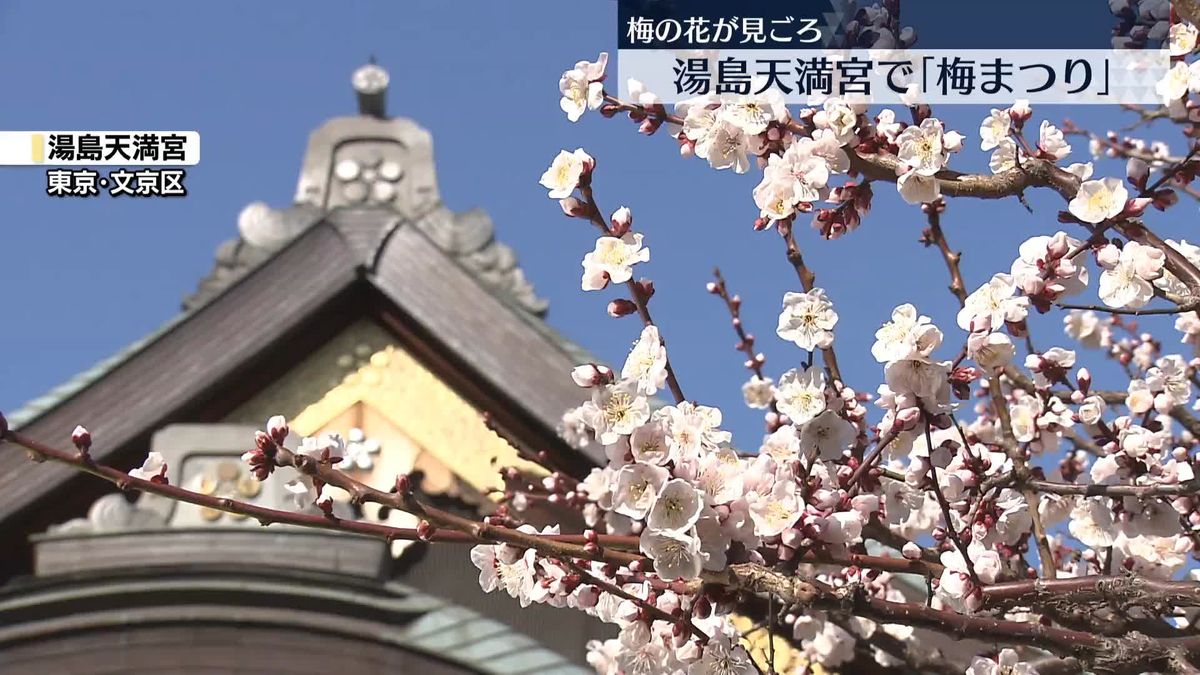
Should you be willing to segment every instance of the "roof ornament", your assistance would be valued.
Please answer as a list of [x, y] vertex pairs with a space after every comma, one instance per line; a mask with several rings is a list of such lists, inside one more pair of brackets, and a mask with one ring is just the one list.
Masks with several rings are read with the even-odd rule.
[[[185, 299], [184, 306], [189, 311], [207, 302], [320, 220], [338, 221], [333, 215], [342, 211], [374, 211], [382, 213], [372, 231], [358, 240], [369, 248], [382, 245], [396, 223], [406, 223], [423, 231], [439, 248], [474, 274], [486, 288], [534, 315], [544, 315], [548, 303], [537, 295], [519, 266], [514, 251], [496, 240], [492, 220], [480, 210], [455, 213], [442, 204], [438, 189], [431, 133], [410, 118], [387, 116], [385, 107], [390, 74], [371, 57], [367, 63], [356, 69], [350, 79], [358, 101], [358, 114], [336, 117], [325, 122], [310, 135], [292, 206], [276, 209], [258, 201], [249, 205], [238, 215], [238, 238], [224, 243], [218, 248], [214, 270], [200, 284], [197, 292]], [[369, 252], [361, 260], [373, 261], [376, 256]]]
[[376, 63], [374, 54], [369, 59], [367, 64], [360, 67], [352, 74], [352, 86], [356, 92], [360, 114], [364, 116], [386, 119], [386, 95], [390, 77], [387, 71]]

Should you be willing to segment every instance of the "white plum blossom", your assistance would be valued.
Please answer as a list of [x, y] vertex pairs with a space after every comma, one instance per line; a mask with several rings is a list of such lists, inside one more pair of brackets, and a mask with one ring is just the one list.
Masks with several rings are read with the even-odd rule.
[[1168, 33], [1168, 47], [1169, 55], [1173, 57], [1186, 56], [1195, 50], [1197, 42], [1197, 28], [1187, 21], [1179, 21], [1171, 24]]
[[129, 476], [143, 480], [155, 482], [165, 482], [166, 478], [167, 464], [163, 455], [159, 452], [155, 451], [150, 451], [141, 466], [130, 470], [128, 473]]
[[682, 532], [688, 530], [698, 521], [704, 502], [702, 493], [686, 480], [675, 478], [664, 483], [660, 489], [647, 517], [647, 526], [655, 531], [669, 530]]
[[778, 461], [782, 461], [799, 458], [800, 442], [796, 428], [792, 425], [783, 425], [767, 436], [760, 448], [760, 454], [769, 456]]
[[[1164, 291], [1181, 295], [1189, 294], [1189, 288], [1172, 273], [1164, 269], [1161, 277], [1153, 281], [1156, 287]], [[1169, 246], [1178, 251], [1190, 262], [1194, 265], [1200, 265], [1200, 248], [1190, 243], [1186, 240], [1179, 240], [1167, 239], [1166, 242]]]
[[663, 465], [671, 458], [669, 434], [665, 420], [659, 415], [652, 415], [651, 420], [633, 431], [629, 439], [630, 453], [636, 461], [644, 462], [657, 465]]
[[560, 79], [559, 87], [561, 95], [560, 108], [566, 113], [569, 120], [573, 122], [578, 121], [585, 111], [598, 109], [603, 101], [603, 78], [608, 59], [608, 53], [602, 52], [596, 62], [578, 61], [574, 68], [565, 72]]
[[1029, 299], [1024, 297], [1013, 297], [1017, 289], [1012, 275], [1000, 273], [994, 275], [991, 279], [966, 298], [964, 307], [958, 312], [957, 319], [958, 326], [965, 330], [972, 330], [972, 326], [987, 326], [994, 330], [999, 328], [1007, 322], [1016, 323], [1025, 319], [1028, 313]]
[[872, 356], [882, 364], [904, 359], [928, 357], [941, 344], [943, 337], [941, 331], [931, 323], [929, 317], [918, 315], [916, 308], [912, 305], [907, 303], [894, 308], [890, 320], [874, 333], [876, 340], [871, 349]]
[[648, 529], [640, 536], [640, 548], [643, 553], [654, 561], [656, 574], [665, 580], [688, 579], [697, 578], [703, 567], [703, 557], [701, 553], [699, 538], [692, 532], [681, 532], [673, 530], [660, 530]]
[[754, 375], [741, 387], [744, 401], [748, 407], [756, 409], [765, 409], [769, 407], [775, 396], [774, 382], [771, 378]]
[[789, 115], [783, 93], [778, 89], [772, 88], [761, 94], [749, 95], [733, 95], [722, 100], [721, 113], [724, 118], [750, 135], [757, 135], [766, 131], [770, 123], [787, 121]]
[[1004, 333], [984, 331], [973, 331], [968, 338], [967, 347], [967, 355], [979, 365], [985, 368], [992, 369], [1000, 368], [1009, 364], [1015, 356], [1016, 348], [1010, 337]]
[[563, 199], [569, 197], [579, 185], [582, 177], [589, 173], [594, 165], [594, 159], [581, 148], [571, 152], [564, 150], [560, 151], [553, 161], [550, 167], [545, 171], [540, 180], [540, 184], [549, 190], [548, 197], [555, 199]]
[[1071, 152], [1071, 147], [1064, 139], [1063, 132], [1047, 120], [1042, 120], [1039, 130], [1038, 148], [1041, 152], [1055, 160], [1059, 160], [1067, 156]]
[[777, 536], [794, 524], [800, 514], [800, 506], [797, 499], [798, 487], [792, 480], [781, 480], [776, 482], [769, 493], [762, 495], [752, 492], [750, 500], [750, 516], [754, 523], [755, 533], [760, 536]]
[[1094, 349], [1107, 348], [1111, 343], [1111, 329], [1093, 310], [1073, 310], [1063, 319], [1065, 334], [1079, 341], [1083, 346]]
[[658, 493], [670, 474], [664, 468], [640, 462], [624, 465], [616, 474], [615, 486], [612, 492], [612, 510], [636, 520], [645, 518], [656, 501]]
[[617, 442], [620, 436], [630, 434], [648, 420], [650, 415], [649, 402], [639, 391], [636, 382], [624, 380], [617, 383], [600, 387], [594, 390], [591, 400], [584, 403], [581, 412], [583, 419], [594, 431], [601, 443], [611, 445]]
[[[1154, 391], [1159, 392], [1159, 396], [1163, 397], [1162, 406], [1168, 410], [1177, 406], [1186, 404], [1191, 397], [1191, 383], [1188, 372], [1188, 365], [1180, 355], [1168, 355], [1159, 359], [1154, 367], [1147, 370], [1146, 379]], [[1160, 403], [1156, 398], [1156, 406]]]
[[1099, 296], [1107, 306], [1119, 309], [1136, 309], [1146, 305], [1154, 296], [1154, 289], [1151, 282], [1161, 277], [1165, 257], [1161, 250], [1130, 241], [1118, 253], [1112, 245], [1107, 246], [1099, 256], [1099, 262], [1104, 269], [1099, 280]]
[[1173, 65], [1156, 84], [1155, 90], [1162, 100], [1164, 104], [1169, 105], [1180, 100], [1190, 91], [1195, 91], [1197, 84], [1192, 70], [1185, 61], [1177, 61]]
[[742, 473], [744, 467], [736, 459], [716, 453], [711, 453], [701, 457], [695, 483], [703, 492], [707, 503], [711, 505], [726, 504], [744, 497], [744, 483]]
[[[1017, 287], [1027, 294], [1033, 296], [1043, 296], [1052, 300], [1081, 293], [1088, 284], [1088, 271], [1086, 265], [1087, 250], [1081, 241], [1058, 231], [1054, 236], [1036, 236], [1028, 239], [1019, 246], [1019, 257], [1012, 263], [1011, 274]], [[1074, 256], [1068, 259], [1067, 254], [1076, 251]]]
[[1007, 648], [1003, 648], [995, 659], [981, 656], [976, 656], [967, 670], [965, 675], [1037, 675], [1037, 670], [1031, 663], [1022, 663], [1017, 651]]
[[666, 420], [669, 435], [668, 440], [673, 459], [680, 460], [694, 458], [704, 451], [714, 451], [721, 445], [731, 440], [731, 434], [720, 429], [722, 414], [720, 410], [713, 407], [698, 405], [686, 401], [673, 406], [666, 406], [655, 413]]
[[1024, 162], [1027, 157], [1024, 150], [1019, 147], [1015, 141], [1010, 138], [999, 139], [989, 161], [989, 169], [992, 173], [997, 174], [1016, 169], [1020, 162]]
[[897, 187], [900, 194], [905, 201], [912, 204], [933, 202], [940, 196], [940, 186], [934, 176], [948, 165], [950, 153], [960, 150], [962, 146], [962, 136], [956, 132], [946, 132], [941, 121], [935, 118], [925, 118], [919, 125], [907, 127], [896, 139], [899, 161]]
[[910, 171], [901, 175], [897, 180], [898, 191], [902, 198], [909, 204], [921, 204], [935, 202], [940, 196], [940, 185], [936, 177], [922, 175], [914, 171]]
[[1128, 193], [1122, 181], [1116, 178], [1107, 177], [1099, 180], [1087, 180], [1082, 183], [1076, 195], [1068, 204], [1068, 212], [1083, 222], [1096, 224], [1115, 217], [1125, 209]]
[[833, 460], [840, 459], [844, 451], [851, 446], [857, 434], [855, 426], [832, 411], [826, 410], [802, 426], [800, 436], [800, 452], [810, 458], [819, 458], [823, 460]]
[[759, 672], [746, 650], [724, 634], [720, 634], [708, 641], [703, 648], [700, 659], [688, 666], [687, 675], [755, 675]]
[[822, 288], [814, 288], [807, 293], [787, 292], [783, 299], [783, 309], [778, 319], [777, 334], [783, 339], [793, 342], [802, 349], [809, 351], [830, 346], [834, 338], [832, 331], [838, 320], [838, 316]]
[[646, 395], [652, 395], [665, 385], [667, 374], [667, 358], [666, 351], [656, 326], [650, 325], [645, 327], [627, 358], [621, 373], [622, 379], [636, 381], [640, 392]]
[[816, 365], [802, 370], [792, 369], [783, 374], [780, 378], [776, 393], [776, 400], [779, 411], [788, 416], [795, 425], [803, 424], [811, 420], [826, 409], [827, 405], [825, 395], [825, 372]]
[[982, 122], [979, 129], [981, 140], [980, 148], [985, 151], [994, 149], [1003, 141], [1009, 137], [1012, 122], [1008, 109], [991, 109], [990, 114]]
[[620, 237], [604, 236], [597, 239], [594, 250], [586, 254], [582, 262], [584, 270], [581, 285], [583, 290], [601, 290], [610, 283], [624, 283], [632, 279], [632, 268], [635, 263], [650, 261], [650, 250], [642, 246], [643, 235], [630, 232]]
[[813, 121], [819, 128], [829, 130], [839, 145], [845, 146], [854, 140], [858, 121], [859, 107], [838, 98], [830, 98], [824, 102], [823, 107], [813, 117]]
[[840, 153], [844, 158], [844, 151], [835, 146], [832, 150], [823, 149], [819, 142], [806, 137], [793, 143], [781, 154], [769, 156], [762, 180], [752, 193], [762, 217], [772, 220], [783, 220], [794, 214], [801, 203], [812, 203], [825, 197], [828, 193], [827, 184], [832, 171], [830, 160], [819, 152]]
[[947, 165], [950, 153], [961, 148], [962, 137], [956, 132], [945, 132], [942, 122], [934, 117], [923, 119], [920, 125], [907, 127], [897, 138], [896, 143], [899, 149], [897, 155], [903, 165], [923, 176], [933, 176]]

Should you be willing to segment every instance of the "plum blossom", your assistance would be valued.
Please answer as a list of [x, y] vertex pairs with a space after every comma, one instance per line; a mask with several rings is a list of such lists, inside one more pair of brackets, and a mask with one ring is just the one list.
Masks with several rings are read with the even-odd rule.
[[994, 275], [990, 280], [968, 296], [963, 307], [957, 315], [957, 325], [965, 330], [972, 330], [972, 326], [988, 326], [995, 330], [1005, 323], [1017, 323], [1025, 319], [1028, 313], [1029, 299], [1024, 297], [1013, 297], [1017, 289], [1012, 275], [1000, 273]]
[[950, 153], [961, 149], [962, 136], [956, 132], [946, 132], [940, 120], [931, 117], [923, 120], [920, 125], [907, 127], [897, 138], [896, 143], [899, 149], [897, 155], [903, 165], [923, 176], [933, 176], [947, 165]]
[[[832, 171], [830, 160], [818, 153], [824, 151], [818, 141], [804, 137], [793, 143], [781, 154], [769, 156], [762, 180], [753, 192], [755, 203], [760, 209], [760, 215], [771, 220], [783, 220], [795, 213], [801, 203], [812, 203], [825, 197], [828, 193], [827, 184]], [[835, 147], [831, 152], [840, 153], [844, 158], [844, 151]]]
[[890, 320], [874, 333], [876, 340], [871, 349], [872, 356], [882, 364], [904, 359], [928, 357], [941, 344], [943, 336], [940, 330], [930, 322], [929, 317], [918, 315], [916, 308], [912, 305], [907, 303], [894, 308]]
[[827, 408], [825, 396], [825, 374], [817, 365], [802, 370], [792, 369], [781, 375], [777, 389], [776, 400], [779, 411], [788, 416], [795, 425], [803, 424], [811, 420]]
[[992, 369], [1000, 368], [1010, 363], [1015, 355], [1016, 349], [1010, 337], [1003, 333], [982, 330], [972, 332], [968, 338], [967, 347], [967, 355], [979, 365], [985, 368]]
[[640, 462], [635, 462], [624, 466], [617, 472], [615, 484], [612, 493], [612, 510], [636, 520], [644, 519], [654, 505], [659, 491], [668, 479], [669, 473], [664, 468]]
[[985, 151], [994, 149], [1003, 141], [1009, 138], [1011, 127], [1011, 118], [1007, 109], [991, 109], [990, 114], [982, 122], [979, 129], [981, 140], [980, 148]]
[[656, 326], [650, 325], [645, 327], [627, 358], [621, 373], [622, 379], [636, 381], [640, 394], [653, 395], [664, 386], [667, 376], [666, 366], [667, 362], [666, 348], [663, 344]]
[[[1086, 265], [1087, 250], [1080, 241], [1061, 231], [1052, 236], [1036, 236], [1026, 240], [1019, 248], [1019, 257], [1012, 263], [1011, 274], [1015, 283], [1023, 292], [1045, 303], [1080, 293], [1088, 284], [1088, 271]], [[1067, 254], [1076, 250], [1075, 255], [1068, 260]]]
[[1180, 21], [1172, 23], [1168, 31], [1168, 50], [1171, 57], [1186, 56], [1195, 50], [1197, 42], [1197, 28], [1187, 21]]
[[647, 526], [655, 531], [669, 530], [676, 531], [684, 531], [690, 529], [698, 521], [704, 502], [702, 493], [686, 480], [676, 478], [663, 483], [646, 519]]
[[782, 312], [779, 317], [777, 333], [781, 338], [793, 342], [802, 349], [810, 351], [831, 346], [834, 338], [832, 331], [838, 320], [838, 316], [822, 288], [814, 288], [806, 293], [789, 292], [784, 295]]
[[1128, 193], [1122, 181], [1116, 178], [1107, 177], [1099, 180], [1087, 180], [1082, 183], [1076, 195], [1068, 204], [1068, 212], [1083, 222], [1096, 224], [1115, 217], [1125, 209]]
[[594, 167], [595, 160], [581, 148], [571, 152], [562, 149], [540, 179], [540, 184], [549, 190], [548, 196], [553, 199], [563, 199], [570, 196]]
[[[1164, 269], [1162, 275], [1153, 282], [1156, 287], [1164, 291], [1181, 295], [1190, 294], [1189, 288], [1171, 272]], [[1190, 243], [1186, 240], [1177, 240], [1167, 239], [1166, 243], [1179, 252], [1190, 262], [1194, 265], [1200, 265], [1200, 248]]]
[[594, 250], [583, 257], [582, 265], [584, 270], [581, 285], [583, 290], [601, 290], [610, 283], [624, 283], [632, 278], [632, 268], [635, 263], [650, 261], [650, 250], [642, 246], [643, 235], [630, 232], [620, 237], [604, 236], [597, 239]]
[[750, 516], [754, 523], [755, 534], [762, 536], [777, 536], [787, 529], [799, 518], [801, 507], [797, 499], [798, 486], [792, 480], [781, 480], [776, 482], [769, 493], [762, 495], [753, 492], [748, 499], [750, 506]]
[[166, 474], [168, 467], [163, 455], [156, 451], [151, 451], [141, 466], [130, 470], [127, 474], [131, 477], [156, 483], [167, 483], [167, 478]]
[[1162, 275], [1164, 255], [1161, 250], [1130, 241], [1118, 252], [1114, 246], [1108, 245], [1099, 253], [1098, 260], [1104, 270], [1099, 279], [1099, 296], [1107, 306], [1119, 309], [1137, 309], [1148, 303], [1154, 296], [1152, 282]]
[[830, 98], [824, 102], [823, 107], [813, 117], [813, 122], [818, 128], [828, 130], [837, 141], [839, 145], [845, 146], [854, 140], [861, 106], [854, 105], [838, 98]]
[[724, 118], [750, 135], [757, 135], [766, 131], [770, 123], [787, 121], [789, 115], [783, 93], [774, 87], [761, 94], [749, 95], [732, 95], [722, 100], [721, 113]]
[[989, 169], [993, 174], [997, 174], [1016, 169], [1020, 161], [1024, 161], [1026, 154], [1010, 137], [999, 140], [989, 160]]
[[935, 202], [940, 196], [940, 185], [936, 177], [922, 175], [914, 171], [910, 171], [898, 177], [897, 184], [899, 194], [908, 204], [921, 204]]
[[1042, 120], [1039, 130], [1038, 147], [1042, 154], [1056, 160], [1060, 160], [1070, 153], [1071, 147], [1064, 139], [1063, 132], [1047, 120]]
[[655, 413], [666, 420], [669, 435], [668, 440], [673, 459], [680, 460], [692, 458], [704, 451], [712, 451], [731, 440], [731, 433], [720, 429], [722, 414], [720, 410], [713, 407], [698, 405], [686, 401], [673, 406], [665, 406]]
[[963, 137], [956, 132], [946, 132], [940, 120], [931, 117], [923, 120], [919, 125], [906, 128], [896, 139], [899, 161], [897, 188], [903, 199], [912, 204], [933, 202], [940, 196], [940, 186], [934, 176], [948, 165], [950, 153], [961, 150]]
[[654, 561], [656, 575], [666, 580], [697, 578], [703, 567], [703, 559], [700, 540], [693, 532], [681, 532], [674, 530], [660, 530], [648, 529], [640, 536], [640, 548], [643, 553]]
[[607, 52], [601, 52], [596, 62], [578, 61], [574, 68], [563, 73], [560, 79], [559, 88], [562, 95], [560, 107], [572, 123], [578, 121], [585, 111], [598, 109], [603, 101], [603, 80], [608, 58]]
[[700, 659], [688, 666], [687, 675], [756, 675], [759, 671], [744, 648], [734, 642], [727, 635], [719, 634], [704, 645]]
[[1016, 650], [1003, 648], [995, 659], [981, 656], [975, 656], [965, 675], [1037, 675], [1037, 670], [1032, 664], [1022, 662]]
[[1166, 105], [1170, 105], [1180, 100], [1190, 91], [1196, 91], [1198, 84], [1193, 69], [1185, 62], [1177, 60], [1173, 65], [1156, 84], [1155, 90]]
[[1108, 347], [1111, 343], [1111, 329], [1093, 310], [1071, 310], [1063, 320], [1065, 333], [1072, 338], [1079, 341], [1084, 347], [1095, 349]]
[[1183, 405], [1187, 403], [1191, 396], [1191, 383], [1188, 373], [1188, 365], [1180, 355], [1168, 355], [1159, 359], [1154, 367], [1147, 370], [1146, 379], [1153, 391], [1158, 393], [1155, 399], [1155, 407], [1160, 407], [1168, 411], [1176, 406]]
[[742, 385], [742, 392], [745, 404], [750, 408], [759, 409], [764, 409], [769, 407], [775, 396], [774, 381], [770, 378], [753, 375], [747, 382]]
[[1026, 357], [1025, 364], [1028, 369], [1035, 374], [1035, 383], [1041, 389], [1047, 388], [1052, 384], [1063, 379], [1068, 371], [1074, 366], [1076, 359], [1076, 352], [1058, 347], [1053, 347], [1039, 354], [1030, 354]]
[[772, 457], [777, 461], [782, 461], [799, 458], [800, 442], [796, 428], [792, 425], [783, 425], [767, 436], [760, 448], [760, 454]]
[[649, 419], [649, 404], [646, 398], [639, 393], [637, 383], [633, 381], [623, 380], [618, 383], [597, 388], [593, 392], [592, 399], [584, 404], [580, 411], [583, 419], [594, 431], [601, 443], [608, 445], [616, 443], [620, 436], [630, 434]]
[[806, 457], [827, 460], [841, 459], [844, 451], [851, 446], [857, 434], [855, 426], [830, 410], [826, 410], [802, 426], [800, 434], [800, 450]]

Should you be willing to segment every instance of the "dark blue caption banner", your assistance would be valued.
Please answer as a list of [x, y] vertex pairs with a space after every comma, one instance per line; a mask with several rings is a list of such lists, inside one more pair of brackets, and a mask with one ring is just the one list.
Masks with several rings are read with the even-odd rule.
[[[1162, 42], [1153, 27], [1157, 18], [1143, 16], [1130, 9], [1114, 8], [1104, 0], [1004, 0], [1001, 12], [996, 4], [973, 0], [890, 0], [881, 4], [899, 12], [898, 20], [890, 14], [882, 29], [877, 23], [879, 1], [857, 0], [618, 0], [618, 45], [621, 50], [787, 49], [791, 50], [869, 48], [876, 42], [872, 30], [888, 30], [896, 36], [908, 26], [920, 34], [914, 49], [1121, 49], [1158, 48]], [[1140, 34], [1151, 39], [1114, 40], [1114, 36]], [[850, 36], [846, 26], [856, 22], [858, 28]]]

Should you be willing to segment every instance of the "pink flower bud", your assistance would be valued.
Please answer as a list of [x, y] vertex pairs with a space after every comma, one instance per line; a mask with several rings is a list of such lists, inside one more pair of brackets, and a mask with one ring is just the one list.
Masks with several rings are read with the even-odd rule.
[[921, 558], [921, 547], [912, 541], [908, 541], [904, 545], [901, 552], [904, 558], [911, 560], [917, 560]]
[[595, 387], [603, 382], [603, 378], [599, 369], [595, 364], [589, 363], [578, 366], [572, 370], [571, 376], [574, 382], [579, 386], [585, 388]]
[[1153, 203], [1153, 199], [1149, 198], [1135, 198], [1128, 200], [1124, 209], [1120, 215], [1130, 217], [1136, 217], [1142, 215], [1147, 207]]
[[430, 541], [436, 533], [437, 529], [433, 524], [426, 520], [422, 520], [418, 523], [417, 532], [419, 538], [424, 541]]
[[289, 433], [289, 427], [285, 417], [281, 415], [274, 415], [267, 422], [267, 432], [275, 443], [280, 445], [284, 444]]
[[629, 231], [632, 225], [632, 216], [631, 211], [628, 207], [622, 206], [613, 213], [611, 219], [612, 236], [620, 237]]
[[899, 427], [903, 430], [909, 430], [915, 427], [917, 423], [921, 418], [921, 412], [918, 408], [910, 407], [899, 411], [896, 415], [896, 420]]
[[1032, 114], [1032, 110], [1027, 99], [1017, 99], [1013, 106], [1009, 108], [1009, 115], [1013, 122], [1022, 123], [1031, 118]]
[[92, 444], [92, 438], [90, 432], [80, 424], [74, 430], [72, 434], [72, 441], [76, 448], [83, 454], [87, 454]]
[[637, 305], [631, 301], [626, 299], [617, 299], [612, 301], [608, 304], [607, 311], [610, 316], [614, 318], [619, 318], [637, 312]]
[[576, 197], [571, 196], [560, 200], [559, 204], [566, 216], [571, 217], [583, 217], [586, 213], [586, 209], [584, 203]]

